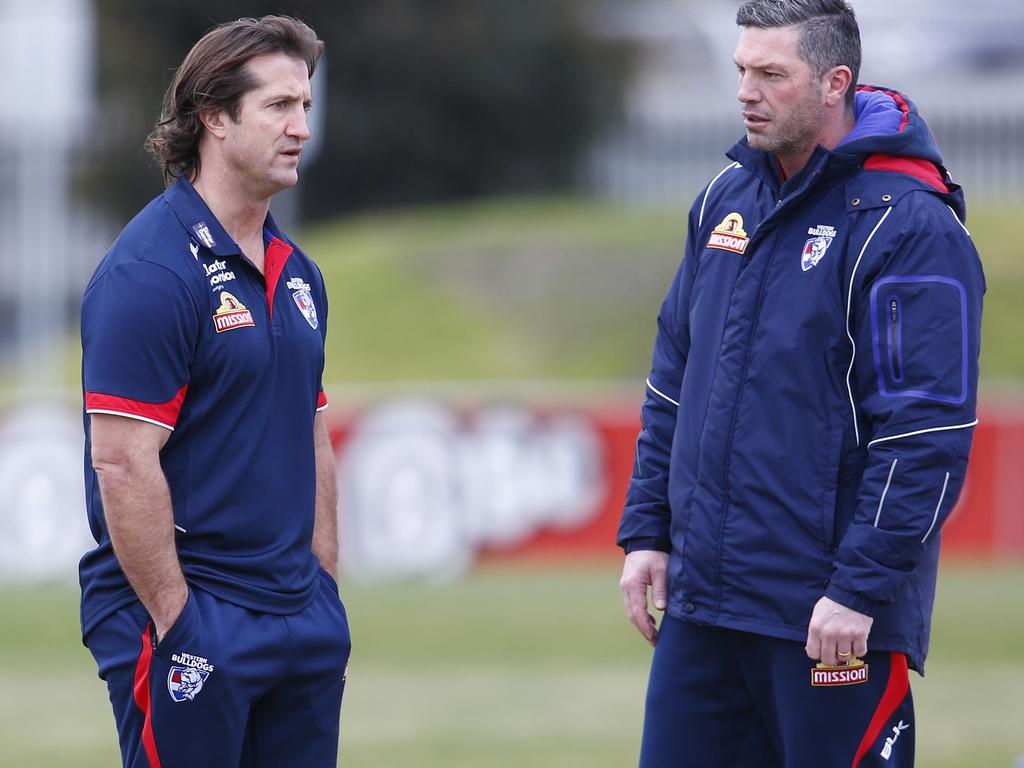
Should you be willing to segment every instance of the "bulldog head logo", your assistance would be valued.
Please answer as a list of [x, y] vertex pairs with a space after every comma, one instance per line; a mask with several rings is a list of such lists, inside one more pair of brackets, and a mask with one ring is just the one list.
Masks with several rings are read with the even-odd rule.
[[209, 672], [191, 667], [175, 666], [170, 669], [168, 677], [168, 689], [171, 696], [176, 702], [191, 701], [201, 692], [204, 683], [208, 676]]

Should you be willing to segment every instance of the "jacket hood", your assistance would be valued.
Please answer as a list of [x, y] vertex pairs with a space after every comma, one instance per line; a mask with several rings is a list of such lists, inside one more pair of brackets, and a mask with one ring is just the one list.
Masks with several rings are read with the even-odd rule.
[[[818, 147], [817, 153], [828, 154], [829, 175], [857, 167], [872, 171], [890, 171], [913, 177], [926, 186], [943, 194], [962, 222], [966, 218], [962, 195], [943, 165], [942, 154], [930, 129], [910, 98], [898, 91], [880, 86], [858, 85], [855, 97], [855, 126], [830, 153]], [[776, 165], [770, 154], [750, 148], [745, 136], [727, 155], [750, 169], [759, 168], [762, 172]]]
[[914, 104], [907, 96], [896, 91], [877, 86], [857, 86], [854, 109], [856, 124], [835, 149], [835, 153], [869, 155], [881, 154], [901, 158], [923, 160], [935, 166], [942, 166], [942, 155], [930, 130]]

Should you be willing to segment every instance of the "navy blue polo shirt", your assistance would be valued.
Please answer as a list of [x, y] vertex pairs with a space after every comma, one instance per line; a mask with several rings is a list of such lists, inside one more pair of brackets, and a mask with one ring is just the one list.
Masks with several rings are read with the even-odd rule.
[[313, 598], [318, 562], [311, 550], [316, 488], [313, 425], [316, 411], [327, 406], [322, 389], [327, 303], [322, 277], [316, 265], [282, 234], [268, 214], [265, 226], [265, 278], [242, 253], [188, 181], [179, 180], [132, 219], [99, 265], [83, 296], [82, 319], [86, 499], [90, 526], [98, 545], [80, 563], [83, 633], [135, 597], [112, 551], [95, 472], [91, 466], [90, 413], [110, 413], [149, 422], [171, 431], [160, 457], [172, 499], [178, 555], [187, 581], [223, 599], [253, 610], [281, 614], [300, 610]]

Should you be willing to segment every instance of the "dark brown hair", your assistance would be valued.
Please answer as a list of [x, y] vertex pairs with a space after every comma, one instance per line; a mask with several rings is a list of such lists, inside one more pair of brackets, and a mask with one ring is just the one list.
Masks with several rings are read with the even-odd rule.
[[862, 55], [860, 33], [854, 10], [846, 0], [746, 0], [740, 5], [736, 19], [737, 25], [745, 27], [776, 28], [794, 25], [799, 27], [798, 54], [812, 69], [819, 78], [835, 66], [845, 65], [851, 70], [852, 81], [845, 95], [847, 107], [853, 108]]
[[146, 141], [146, 148], [155, 156], [162, 168], [165, 184], [170, 185], [180, 176], [192, 177], [200, 171], [199, 142], [203, 128], [198, 113], [206, 108], [224, 109], [233, 121], [237, 121], [241, 96], [257, 85], [245, 66], [252, 59], [265, 54], [282, 53], [305, 62], [311, 78], [323, 49], [323, 43], [306, 23], [292, 17], [267, 15], [260, 18], [242, 18], [213, 28], [200, 39], [186, 56], [165, 96], [161, 117]]

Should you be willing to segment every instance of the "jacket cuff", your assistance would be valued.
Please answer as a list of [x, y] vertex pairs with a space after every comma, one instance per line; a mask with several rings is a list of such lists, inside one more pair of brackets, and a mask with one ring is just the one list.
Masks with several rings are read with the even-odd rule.
[[656, 537], [637, 537], [628, 539], [622, 542], [621, 545], [626, 554], [636, 551], [645, 550], [653, 550], [671, 553], [671, 542], [667, 539]]
[[874, 618], [875, 614], [883, 605], [873, 601], [861, 595], [848, 591], [831, 583], [826, 587], [825, 596], [838, 603], [857, 612]]

